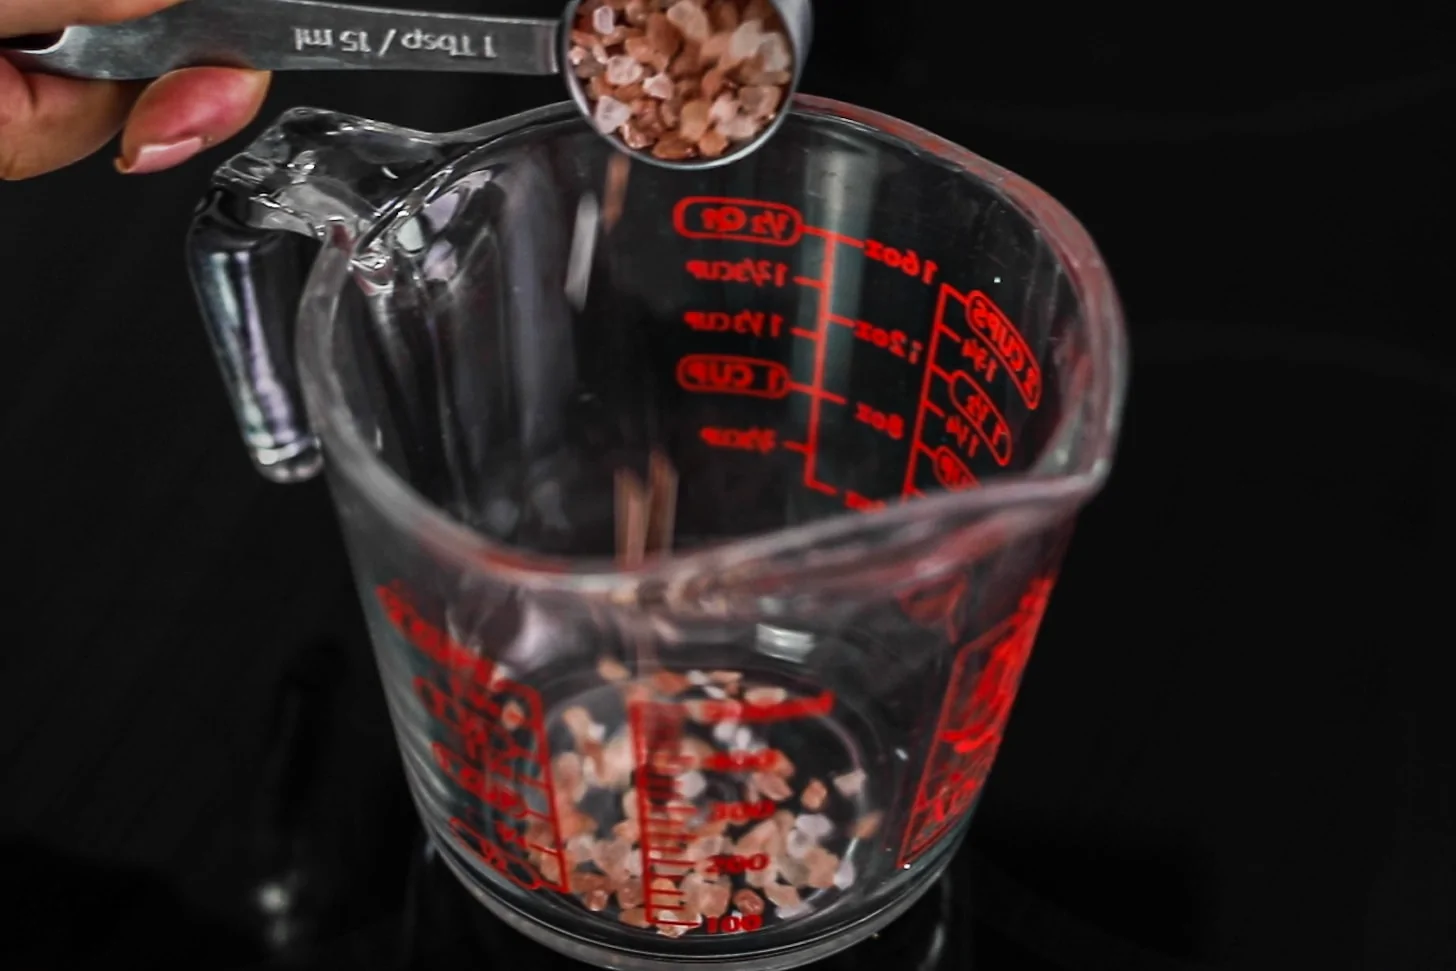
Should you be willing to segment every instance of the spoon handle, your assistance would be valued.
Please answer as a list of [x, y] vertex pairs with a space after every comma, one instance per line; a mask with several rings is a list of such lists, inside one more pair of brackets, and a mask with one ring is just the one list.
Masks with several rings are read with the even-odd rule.
[[153, 15], [120, 24], [69, 28], [51, 37], [0, 40], [7, 57], [27, 70], [73, 77], [114, 80], [150, 80], [177, 68], [200, 66], [231, 66], [277, 71], [370, 70], [546, 75], [560, 73], [560, 20], [536, 18], [511, 18], [392, 10], [313, 0], [188, 0]]

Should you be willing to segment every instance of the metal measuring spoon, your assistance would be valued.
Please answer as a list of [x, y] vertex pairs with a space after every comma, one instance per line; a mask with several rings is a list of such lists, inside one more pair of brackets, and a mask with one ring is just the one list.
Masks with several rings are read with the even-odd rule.
[[[582, 0], [569, 0], [561, 19], [483, 16], [384, 9], [313, 0], [187, 0], [150, 16], [120, 24], [72, 27], [50, 36], [0, 40], [10, 59], [29, 71], [81, 78], [111, 80], [149, 80], [180, 68], [203, 66], [241, 67], [270, 71], [378, 70], [537, 75], [564, 73], [572, 99], [590, 120], [594, 109], [583, 81], [570, 66], [571, 36]], [[792, 53], [791, 78], [783, 95], [785, 104], [798, 88], [812, 30], [811, 0], [769, 0], [781, 19]], [[702, 168], [725, 164], [750, 153], [776, 130], [787, 114], [782, 104], [772, 122], [751, 139], [717, 157], [667, 160], [630, 148], [612, 132], [602, 133], [619, 149], [646, 163], [672, 168]]]

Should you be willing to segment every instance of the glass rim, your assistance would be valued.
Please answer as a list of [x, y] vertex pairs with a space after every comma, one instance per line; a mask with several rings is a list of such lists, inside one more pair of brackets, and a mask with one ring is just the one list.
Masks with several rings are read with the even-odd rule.
[[[467, 570], [490, 574], [519, 587], [579, 594], [611, 594], [643, 584], [671, 583], [675, 577], [772, 558], [778, 552], [837, 541], [873, 526], [891, 528], [953, 515], [988, 514], [993, 526], [1009, 526], [1014, 536], [1028, 531], [1026, 508], [1041, 506], [1055, 515], [1078, 508], [1097, 494], [1108, 475], [1120, 426], [1128, 369], [1126, 334], [1122, 308], [1107, 269], [1089, 234], [1064, 206], [1031, 182], [941, 137], [903, 121], [869, 109], [802, 93], [794, 96], [791, 114], [848, 122], [945, 162], [996, 191], [1035, 227], [1056, 256], [1081, 309], [1092, 367], [1089, 419], [1079, 423], [1079, 410], [1067, 410], [1043, 450], [1044, 455], [1072, 435], [1087, 435], [1083, 457], [1072, 469], [1051, 474], [1013, 473], [991, 478], [974, 489], [936, 493], [867, 514], [850, 510], [806, 523], [679, 553], [672, 552], [629, 569], [606, 557], [566, 557], [532, 553], [491, 538], [454, 519], [419, 493], [374, 453], [348, 405], [340, 375], [328, 364], [339, 300], [349, 279], [349, 267], [367, 232], [356, 238], [337, 228], [313, 265], [300, 302], [296, 340], [300, 374], [328, 470], [343, 477], [397, 530]], [[471, 154], [534, 125], [581, 117], [574, 103], [565, 101], [529, 110], [473, 128], [447, 134], [399, 133], [458, 145], [478, 141]]]

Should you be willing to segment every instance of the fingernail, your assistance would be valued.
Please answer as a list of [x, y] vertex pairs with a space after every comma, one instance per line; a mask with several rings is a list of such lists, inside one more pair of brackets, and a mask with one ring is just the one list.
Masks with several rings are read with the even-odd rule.
[[129, 162], [126, 158], [117, 159], [116, 166], [120, 173], [130, 175], [150, 174], [176, 166], [196, 155], [205, 148], [205, 140], [200, 137], [194, 137], [170, 143], [143, 145]]

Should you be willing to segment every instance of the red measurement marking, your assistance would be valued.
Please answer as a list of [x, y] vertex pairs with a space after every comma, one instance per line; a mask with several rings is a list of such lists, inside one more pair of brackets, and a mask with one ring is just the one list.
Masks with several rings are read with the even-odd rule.
[[1004, 466], [1010, 462], [1012, 455], [1012, 439], [1010, 429], [1004, 417], [985, 391], [970, 375], [963, 371], [956, 371], [948, 379], [951, 401], [969, 422], [972, 430], [984, 442], [999, 465]]
[[755, 452], [766, 455], [776, 449], [776, 430], [768, 428], [750, 428], [742, 429], [703, 427], [700, 432], [700, 437], [704, 443], [714, 448]]
[[866, 321], [850, 320], [843, 318], [836, 318], [831, 322], [853, 328], [856, 340], [872, 344], [914, 365], [919, 363], [924, 347], [920, 341], [909, 338], [903, 331], [879, 327]]
[[[695, 700], [676, 703], [647, 702], [628, 706], [629, 733], [633, 743], [634, 762], [643, 781], [649, 767], [655, 772], [665, 765], [674, 773], [698, 767], [700, 759], [677, 759], [684, 720], [704, 721], [705, 706], [717, 706], [708, 715], [737, 722], [784, 720], [799, 717], [825, 717], [833, 710], [835, 694], [826, 691], [815, 697], [787, 699], [775, 705], [749, 705], [740, 701]], [[654, 803], [645, 795], [647, 787], [640, 782], [637, 786], [637, 817], [641, 828], [643, 904], [648, 924], [670, 924], [664, 913], [682, 910], [683, 893], [677, 886], [684, 877], [688, 848], [697, 837], [688, 831], [688, 819], [697, 816], [700, 810], [690, 805], [665, 805]], [[758, 763], [778, 756], [769, 752], [718, 752], [734, 763]], [[653, 881], [664, 878], [673, 886], [652, 889]], [[772, 816], [778, 806], [766, 799], [768, 816]], [[666, 790], [662, 783], [653, 783], [653, 790]], [[703, 926], [695, 921], [680, 926]], [[759, 924], [744, 929], [756, 929]]]
[[[414, 680], [415, 693], [425, 713], [452, 741], [434, 743], [432, 752], [441, 775], [498, 812], [521, 822], [533, 817], [548, 824], [553, 846], [537, 848], [555, 861], [557, 874], [567, 873], [550, 767], [551, 753], [545, 735], [539, 694], [529, 687], [499, 677], [493, 665], [454, 640], [437, 625], [424, 618], [403, 584], [398, 581], [376, 588], [376, 596], [391, 624], [431, 662], [435, 674]], [[547, 880], [528, 862], [467, 841], [473, 852], [495, 865], [505, 858], [518, 884], [557, 886], [558, 877]], [[528, 788], [536, 790], [543, 811], [534, 811], [522, 794]], [[519, 741], [522, 734], [531, 736], [528, 744]], [[497, 826], [509, 829], [515, 824], [500, 822]]]
[[762, 311], [743, 310], [734, 314], [716, 311], [687, 311], [684, 316], [684, 323], [693, 330], [701, 332], [732, 333], [744, 336], [762, 337], [766, 335], [775, 338], [781, 337], [784, 319], [780, 314], [768, 314]]
[[644, 828], [649, 829], [654, 835], [666, 838], [689, 838], [693, 835], [676, 827], [677, 820], [665, 820], [657, 819]]
[[835, 701], [835, 693], [827, 690], [815, 697], [790, 699], [777, 703], [758, 705], [732, 700], [696, 700], [691, 703], [694, 720], [711, 724], [725, 721], [766, 723], [806, 717], [825, 717], [832, 711]]
[[[835, 248], [827, 244], [824, 248], [822, 276], [816, 318], [815, 336], [818, 342], [815, 350], [813, 388], [822, 390], [826, 363], [829, 322], [832, 316], [831, 304], [835, 263]], [[805, 487], [826, 495], [835, 496], [839, 493], [834, 487], [819, 481], [816, 477], [820, 428], [822, 417], [822, 396], [817, 394], [811, 398], [803, 478]]]
[[[501, 844], [513, 847], [522, 850], [527, 850], [531, 849], [522, 835], [515, 830], [510, 823], [503, 821], [497, 821], [495, 827], [495, 833], [498, 840]], [[550, 852], [548, 848], [538, 847], [536, 849], [546, 852]]]
[[969, 335], [957, 338], [962, 344], [962, 357], [971, 362], [974, 373], [982, 377], [987, 382], [993, 381], [1001, 368], [998, 360], [988, 346], [978, 337]]
[[525, 802], [517, 792], [483, 773], [462, 756], [437, 741], [431, 747], [437, 765], [443, 774], [465, 792], [477, 798], [498, 812], [520, 819], [529, 814]]
[[862, 249], [864, 244], [861, 240], [838, 233], [824, 228], [805, 225], [804, 230], [805, 234], [819, 237], [827, 241]]
[[514, 853], [475, 831], [466, 822], [453, 817], [448, 823], [456, 838], [485, 863], [524, 889], [532, 891], [546, 887], [565, 893], [570, 890], [563, 879], [554, 883], [544, 880], [535, 868]]
[[[920, 781], [897, 865], [907, 866], [949, 832], [970, 811], [984, 784], [999, 746], [1014, 697], [1050, 593], [1051, 580], [1033, 581], [1013, 615], [958, 651], [943, 700], [935, 740]], [[985, 656], [983, 665], [970, 663]]]
[[519, 745], [514, 738], [514, 731], [487, 713], [472, 709], [460, 698], [450, 696], [426, 677], [415, 678], [415, 693], [431, 719], [460, 738], [464, 757], [475, 766], [518, 784], [549, 791], [549, 782], [517, 774], [516, 767], [520, 764], [539, 766], [539, 761], [531, 751]]
[[780, 362], [757, 358], [719, 354], [694, 354], [685, 356], [678, 362], [677, 379], [682, 389], [696, 393], [732, 394], [771, 399], [785, 398], [791, 390], [791, 380], [788, 368]]
[[760, 871], [766, 868], [769, 862], [769, 857], [762, 853], [749, 856], [726, 854], [715, 855], [709, 858], [708, 871], [709, 875], [723, 874], [734, 875], [741, 874], [752, 871]]
[[761, 915], [744, 915], [740, 917], [728, 915], [720, 918], [708, 916], [704, 918], [706, 932], [710, 934], [723, 933], [751, 932], [761, 929], [763, 925], [763, 919]]
[[902, 416], [882, 412], [862, 402], [857, 404], [856, 411], [856, 420], [873, 428], [877, 431], [881, 432], [896, 440], [903, 439], [905, 432], [905, 420]]
[[480, 683], [460, 673], [454, 669], [449, 669], [447, 676], [448, 696], [458, 703], [478, 712], [482, 712], [494, 719], [504, 718], [502, 706], [497, 703], [493, 690], [501, 686], [502, 680], [492, 677], [487, 684]]
[[741, 822], [764, 819], [774, 815], [778, 805], [772, 800], [765, 799], [754, 802], [712, 803], [711, 820], [724, 820], [732, 822]]
[[676, 820], [697, 813], [693, 807], [668, 805], [677, 795], [677, 781], [673, 773], [678, 767], [682, 711], [678, 706], [649, 703], [633, 703], [629, 708], [629, 724], [637, 770], [637, 800], [641, 834], [640, 845], [645, 918], [650, 923], [668, 923], [658, 918], [658, 911], [671, 911], [681, 904], [681, 891], [652, 887], [657, 878], [666, 878], [675, 885], [686, 874], [678, 872], [679, 862], [686, 855], [692, 838], [682, 831]]
[[651, 861], [654, 865], [661, 866], [667, 866], [682, 867], [690, 869], [696, 866], [695, 861], [660, 858], [654, 857]]
[[844, 501], [846, 508], [861, 512], [870, 512], [886, 509], [887, 505], [884, 501], [871, 499], [849, 489], [845, 494]]
[[[949, 286], [943, 284], [939, 291], [927, 354], [927, 365], [924, 373], [912, 438], [917, 444], [922, 443], [927, 410], [930, 403], [932, 383], [936, 369], [936, 355], [942, 334], [945, 330], [944, 317], [947, 297], [954, 292]], [[912, 448], [907, 464], [901, 494], [907, 497], [916, 492], [915, 479], [921, 448]]]
[[837, 488], [816, 480], [807, 483], [807, 487], [815, 491], [830, 497], [835, 497], [839, 494]]
[[1026, 341], [1009, 319], [986, 294], [977, 290], [970, 293], [966, 300], [966, 319], [973, 332], [985, 339], [1005, 368], [1028, 408], [1036, 409], [1041, 399], [1043, 380], [1039, 362]]
[[982, 440], [972, 428], [970, 423], [959, 414], [946, 415], [944, 411], [933, 407], [931, 412], [941, 419], [945, 433], [951, 436], [967, 457], [973, 458], [977, 456], [981, 448]]
[[688, 238], [753, 242], [781, 246], [793, 246], [799, 242], [804, 231], [803, 219], [799, 211], [785, 204], [746, 199], [710, 197], [687, 197], [677, 203], [673, 215], [674, 227], [679, 234]]
[[475, 734], [479, 724], [488, 719], [498, 719], [502, 713], [501, 707], [489, 695], [473, 684], [464, 685], [469, 691], [456, 692], [452, 683], [450, 692], [445, 691], [428, 678], [418, 676], [414, 682], [415, 693], [431, 718], [451, 729], [468, 736]]
[[490, 685], [494, 667], [488, 660], [470, 651], [420, 615], [402, 584], [397, 583], [376, 587], [376, 596], [392, 625], [414, 646], [432, 661], [458, 673], [467, 673], [478, 685]]
[[899, 269], [911, 278], [919, 279], [923, 284], [932, 285], [939, 267], [934, 260], [923, 260], [912, 248], [903, 251], [874, 240], [865, 240], [863, 246], [865, 257], [895, 269]]
[[715, 752], [702, 760], [701, 767], [709, 771], [720, 772], [738, 772], [767, 771], [773, 769], [780, 759], [779, 753], [771, 748], [758, 751], [741, 751]]
[[739, 261], [722, 261], [691, 260], [686, 265], [686, 271], [699, 281], [732, 282], [749, 284], [761, 288], [771, 285], [783, 288], [787, 280], [789, 269], [786, 264], [747, 258]]
[[945, 487], [953, 492], [976, 487], [979, 483], [975, 476], [961, 459], [947, 446], [942, 445], [931, 453], [935, 477]]
[[792, 391], [803, 394], [836, 404], [842, 405], [847, 402], [842, 396], [825, 391], [821, 389], [817, 389], [808, 385], [794, 384], [790, 386]]

